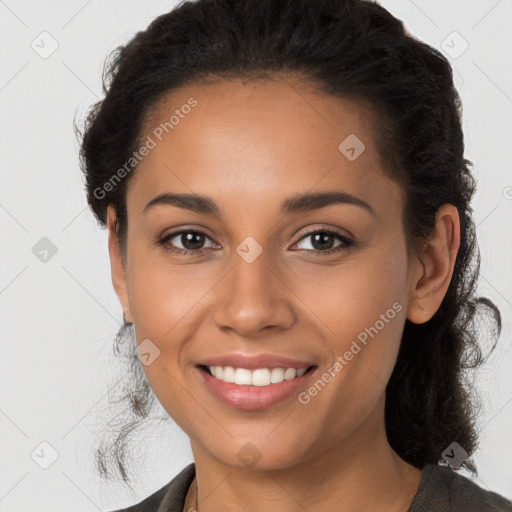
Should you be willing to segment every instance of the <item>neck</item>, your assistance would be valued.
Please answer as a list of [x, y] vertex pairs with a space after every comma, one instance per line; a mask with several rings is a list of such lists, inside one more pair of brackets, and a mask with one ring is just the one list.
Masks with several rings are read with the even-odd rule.
[[196, 508], [196, 480], [198, 485], [198, 512], [211, 512], [221, 510], [250, 510], [256, 512], [264, 512], [275, 509], [283, 512], [336, 510], [340, 512], [368, 512], [376, 510], [403, 512], [407, 511], [418, 489], [421, 471], [399, 458], [388, 443], [383, 424], [380, 429], [374, 419], [369, 417], [357, 429], [356, 433], [310, 458], [304, 457], [295, 464], [284, 468], [258, 468], [258, 464], [250, 468], [228, 465], [213, 457], [195, 442], [191, 442], [196, 468], [196, 477], [190, 486], [185, 509]]
[[185, 500], [185, 504], [183, 512], [198, 512], [197, 508], [198, 506], [197, 501], [198, 503], [197, 494], [197, 482], [196, 478], [194, 478], [188, 490]]

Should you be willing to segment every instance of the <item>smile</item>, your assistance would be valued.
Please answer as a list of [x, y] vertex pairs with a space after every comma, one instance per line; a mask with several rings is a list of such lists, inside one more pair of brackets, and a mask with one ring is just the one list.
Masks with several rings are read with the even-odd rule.
[[250, 370], [244, 368], [198, 365], [196, 369], [202, 382], [210, 393], [223, 404], [243, 410], [253, 411], [266, 409], [300, 392], [301, 388], [306, 387], [308, 381], [315, 374], [318, 367], [314, 366], [299, 369], [291, 368], [261, 368]]

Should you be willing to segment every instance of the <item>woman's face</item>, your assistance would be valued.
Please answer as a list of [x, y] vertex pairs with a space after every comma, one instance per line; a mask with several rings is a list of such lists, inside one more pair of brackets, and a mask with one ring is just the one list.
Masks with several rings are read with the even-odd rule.
[[[371, 442], [384, 427], [384, 392], [395, 362], [413, 283], [413, 262], [408, 262], [402, 220], [403, 202], [400, 187], [383, 175], [370, 120], [356, 104], [304, 89], [303, 83], [290, 79], [255, 83], [228, 82], [182, 88], [162, 101], [142, 137], [147, 150], [127, 188], [128, 217], [126, 282], [118, 275], [115, 285], [129, 321], [134, 321], [137, 343], [143, 342], [143, 368], [154, 393], [167, 412], [190, 437], [195, 448], [230, 466], [246, 466], [249, 459], [260, 468], [289, 467], [325, 451]], [[206, 383], [214, 379], [197, 365], [211, 358], [235, 353], [252, 356], [266, 354], [300, 361], [303, 366], [316, 366], [297, 381], [250, 387], [261, 399], [243, 397], [248, 385], [220, 384], [231, 399], [222, 400]], [[207, 208], [200, 200], [149, 202], [163, 194], [199, 195], [208, 199]], [[301, 196], [339, 192], [338, 200], [296, 200]], [[272, 388], [285, 390], [278, 400]], [[160, 246], [157, 241], [174, 232]]]

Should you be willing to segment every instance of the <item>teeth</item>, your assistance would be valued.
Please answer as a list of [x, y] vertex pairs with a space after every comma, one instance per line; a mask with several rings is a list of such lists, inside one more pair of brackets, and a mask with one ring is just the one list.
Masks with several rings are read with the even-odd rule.
[[302, 375], [306, 372], [307, 368], [298, 369], [292, 368], [285, 369], [281, 368], [265, 369], [267, 368], [257, 369], [252, 371], [248, 369], [216, 366], [209, 366], [208, 368], [214, 377], [229, 383], [233, 383], [241, 385], [267, 386], [271, 384], [280, 383], [286, 380], [291, 380]]

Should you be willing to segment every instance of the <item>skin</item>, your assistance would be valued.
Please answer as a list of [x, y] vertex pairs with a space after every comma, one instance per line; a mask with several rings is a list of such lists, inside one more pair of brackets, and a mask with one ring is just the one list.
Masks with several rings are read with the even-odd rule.
[[[448, 204], [439, 208], [434, 235], [418, 254], [407, 255], [402, 220], [403, 199], [401, 187], [384, 174], [374, 142], [372, 118], [360, 105], [315, 91], [292, 76], [253, 83], [224, 81], [206, 86], [190, 85], [169, 94], [159, 103], [146, 134], [194, 96], [199, 104], [142, 160], [127, 187], [128, 233], [125, 267], [113, 228], [115, 210], [108, 210], [109, 246], [113, 284], [128, 321], [134, 323], [138, 343], [149, 337], [162, 353], [143, 370], [156, 396], [170, 416], [189, 435], [197, 472], [199, 511], [266, 511], [406, 511], [418, 489], [421, 472], [398, 457], [387, 442], [384, 420], [385, 388], [395, 364], [405, 319], [419, 324], [430, 319], [439, 307], [449, 285], [459, 244], [459, 220], [456, 208]], [[396, 301], [404, 307], [306, 406], [293, 397], [261, 411], [244, 411], [220, 403], [201, 382], [195, 364], [206, 357], [234, 351], [256, 354], [265, 352], [304, 359], [317, 365], [316, 376], [321, 376], [364, 330], [376, 322]], [[281, 202], [296, 194], [341, 189], [369, 203], [376, 215], [354, 204], [333, 204], [316, 210], [280, 215]], [[221, 210], [220, 216], [207, 215], [170, 205], [158, 205], [142, 213], [149, 200], [164, 192], [201, 194], [211, 197]], [[176, 255], [155, 244], [159, 236], [186, 228], [205, 232], [202, 255]], [[356, 243], [343, 251], [324, 256], [304, 230], [319, 231], [328, 226]], [[349, 134], [355, 134], [367, 148], [351, 162], [337, 148]], [[249, 264], [235, 250], [248, 235], [255, 239], [264, 252]], [[249, 469], [236, 454], [250, 441], [262, 457]], [[195, 247], [178, 235], [166, 243], [179, 249]], [[184, 511], [196, 504], [195, 485], [193, 481]], [[343, 244], [334, 236], [329, 249]]]

